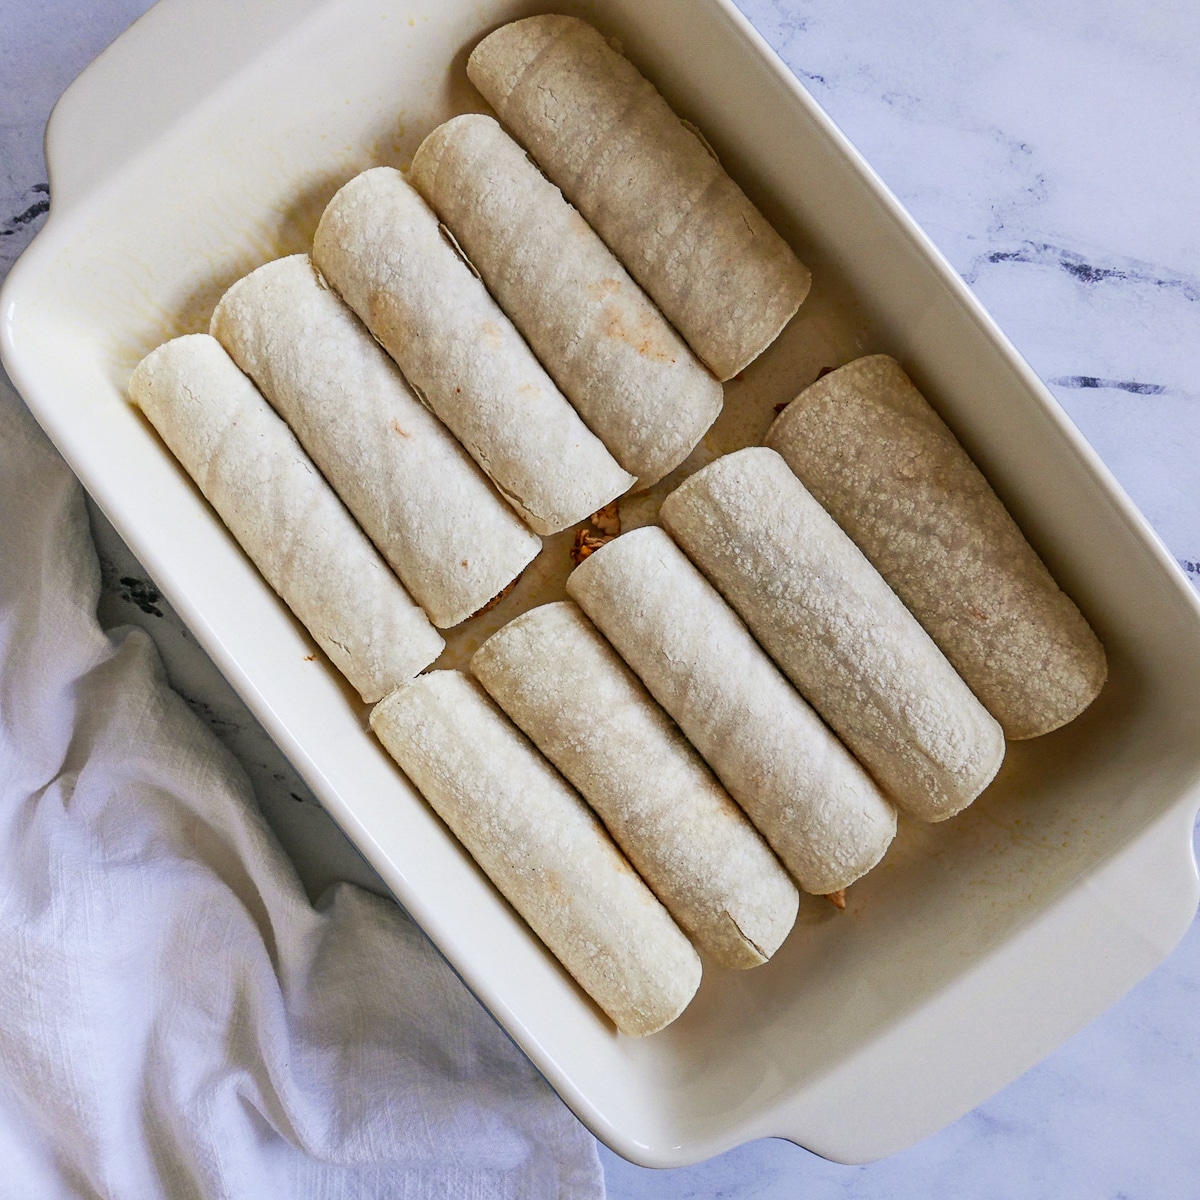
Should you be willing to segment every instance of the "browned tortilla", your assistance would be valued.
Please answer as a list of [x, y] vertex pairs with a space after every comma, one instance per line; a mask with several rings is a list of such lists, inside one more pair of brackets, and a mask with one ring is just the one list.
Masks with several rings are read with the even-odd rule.
[[809, 292], [810, 273], [729, 176], [694, 130], [675, 115], [651, 83], [584, 21], [561, 15], [543, 15], [516, 21], [492, 33], [475, 48], [468, 61], [468, 76], [553, 182], [594, 228], [718, 379], [725, 380], [738, 373], [773, 341]]
[[130, 382], [130, 393], [261, 573], [368, 703], [374, 701], [433, 662], [445, 645], [424, 614], [412, 601], [270, 405], [212, 337], [192, 334], [161, 345], [138, 365]]
[[723, 390], [583, 218], [529, 160], [524, 151], [489, 117], [468, 113], [439, 126], [424, 140], [413, 161], [410, 179], [451, 230], [488, 287], [591, 430], [599, 436], [622, 467], [638, 477], [638, 487], [648, 487], [681, 463], [722, 411]]
[[650, 526], [624, 534], [593, 553], [568, 577], [567, 590], [675, 722], [762, 833], [803, 889], [817, 895], [831, 893], [858, 879], [881, 859], [896, 831], [896, 812], [866, 773], [765, 654], [743, 622], [661, 528]]
[[570, 973], [625, 1034], [638, 1037], [653, 1033], [674, 1020], [693, 997], [701, 978], [701, 964], [693, 947], [632, 868], [585, 803], [470, 677], [454, 671], [433, 671], [397, 689], [373, 709], [370, 723], [385, 747], [500, 891]]
[[1092, 702], [1106, 681], [1105, 651], [1077, 607], [1059, 587], [961, 445], [893, 358], [878, 355], [858, 359], [823, 377], [800, 394], [772, 426], [767, 439], [889, 583], [1012, 740], [1035, 737], [1068, 723]]
[[969, 804], [993, 778], [1004, 756], [1003, 732], [883, 579], [772, 449], [754, 446], [720, 458], [681, 484], [664, 502], [660, 514], [666, 529], [739, 613], [767, 652], [898, 805], [924, 820], [944, 820]]
[[213, 313], [211, 330], [276, 408], [407, 588], [439, 628], [450, 628], [474, 614], [512, 583], [541, 549], [541, 543], [504, 501], [442, 423], [414, 396], [395, 364], [346, 305], [328, 287], [305, 255], [296, 255], [266, 264], [231, 287]]
[[395, 359], [409, 383], [453, 433], [533, 531], [546, 536], [573, 525], [629, 489], [635, 483], [578, 416], [507, 317], [441, 231], [436, 215], [395, 169], [379, 167], [356, 176], [336, 194], [324, 212], [314, 239], [313, 260], [327, 279]]
[[531, 609], [492, 635], [474, 655], [470, 668], [497, 703], [579, 790], [665, 906], [701, 949], [724, 967], [745, 968], [762, 964], [775, 952], [792, 927], [798, 907], [797, 891], [776, 858], [671, 720], [576, 605], [567, 600]]

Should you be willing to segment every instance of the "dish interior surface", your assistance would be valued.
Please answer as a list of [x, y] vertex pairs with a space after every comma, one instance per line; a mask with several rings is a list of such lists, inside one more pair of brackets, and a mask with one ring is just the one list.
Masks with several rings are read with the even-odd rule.
[[[723, 162], [814, 271], [814, 290], [780, 340], [726, 389], [726, 411], [691, 459], [649, 494], [622, 502], [625, 529], [654, 520], [658, 502], [680, 479], [721, 453], [761, 440], [777, 410], [825, 369], [873, 351], [894, 354], [954, 429], [1105, 643], [1112, 674], [1098, 702], [1068, 728], [1010, 748], [999, 778], [967, 813], [936, 827], [906, 821], [884, 863], [851, 889], [846, 913], [809, 897], [792, 936], [770, 964], [743, 974], [708, 966], [697, 1001], [666, 1032], [638, 1042], [620, 1036], [531, 936], [365, 730], [365, 710], [270, 591], [124, 394], [133, 365], [167, 337], [203, 330], [222, 290], [265, 260], [308, 249], [323, 205], [352, 174], [379, 163], [405, 168], [425, 133], [455, 113], [487, 110], [465, 78], [466, 54], [486, 31], [544, 5], [383, 0], [203, 5], [167, 0], [136, 25], [67, 94], [51, 125], [52, 221], [13, 273], [4, 298], [5, 361], [30, 405], [125, 539], [323, 802], [482, 1000], [589, 1126], [620, 1153], [651, 1166], [689, 1163], [759, 1135], [787, 1136], [829, 1156], [857, 1162], [896, 1150], [957, 1116], [1041, 1057], [1145, 974], [1181, 937], [1197, 902], [1190, 836], [1200, 764], [1200, 634], [1195, 597], [1101, 464], [933, 249], [734, 10], [714, 0], [679, 10], [667, 0], [556, 6], [594, 21], [710, 140]], [[571, 533], [555, 536], [509, 598], [452, 635], [441, 665], [462, 666], [487, 634], [532, 605], [563, 597]]]

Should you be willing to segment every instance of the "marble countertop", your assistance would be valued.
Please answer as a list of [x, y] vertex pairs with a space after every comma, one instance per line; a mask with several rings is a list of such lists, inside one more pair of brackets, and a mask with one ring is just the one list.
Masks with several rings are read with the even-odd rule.
[[[1114, 0], [1018, 0], [982, 7], [937, 0], [739, 0], [744, 11], [917, 218], [1038, 372], [1156, 529], [1184, 570], [1200, 585], [1200, 126], [1200, 7], [1191, 0], [1119, 3]], [[1195, 925], [1169, 960], [1111, 1010], [1026, 1075], [949, 1128], [887, 1161], [862, 1167], [832, 1165], [787, 1142], [760, 1141], [693, 1168], [652, 1173], [602, 1151], [610, 1197], [634, 1200], [722, 1197], [726, 1200], [899, 1200], [953, 1197], [957, 1200], [1183, 1200], [1200, 1194], [1200, 930]], [[314, 897], [336, 878], [382, 887], [223, 680], [101, 514], [92, 513], [104, 573], [103, 622], [138, 622], [156, 638], [175, 686], [245, 765], [266, 813]], [[44, 7], [0, 0], [0, 277], [38, 229], [49, 206], [40, 141], [49, 109], [66, 84], [147, 5], [143, 0], [66, 0]]]

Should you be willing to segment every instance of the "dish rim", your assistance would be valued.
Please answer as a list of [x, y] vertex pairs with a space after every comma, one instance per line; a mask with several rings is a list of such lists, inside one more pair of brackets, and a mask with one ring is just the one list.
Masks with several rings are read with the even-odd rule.
[[[136, 144], [130, 156], [108, 163], [108, 176], [94, 164], [90, 185], [85, 172], [73, 176], [72, 151], [78, 149], [89, 123], [84, 111], [93, 107], [91, 91], [101, 83], [108, 88], [114, 71], [128, 71], [131, 51], [135, 62], [144, 45], [153, 46], [163, 23], [191, 16], [187, 0], [161, 0], [100, 55], [69, 87], [56, 107], [47, 130], [47, 157], [54, 200], [48, 221], [12, 271], [0, 295], [0, 353], [20, 393], [29, 398], [30, 407], [56, 443], [54, 420], [43, 418], [52, 408], [52, 401], [44, 402], [40, 386], [22, 367], [20, 346], [14, 342], [11, 316], [29, 274], [36, 271], [40, 257], [53, 254], [58, 238], [68, 236], [70, 215], [117, 178], [138, 152]], [[1153, 554], [1186, 599], [1194, 616], [1200, 621], [1200, 600], [1169, 553], [1099, 458], [942, 255], [761, 36], [729, 0], [707, 0], [763, 62], [847, 160], [903, 235], [913, 241], [940, 281], [967, 312], [1060, 431], [1139, 541]], [[1173, 862], [1174, 903], [1170, 920], [1162, 920], [1153, 967], [1184, 934], [1193, 916], [1200, 889], [1190, 835], [1200, 803], [1200, 782], [1195, 781], [1137, 837], [1113, 852], [1087, 879], [1067, 890], [1004, 944], [1004, 954], [1015, 954], [1022, 946], [1029, 955], [1041, 954], [1039, 939], [1065, 921], [1080, 919], [1078, 909], [1083, 893], [1106, 892], [1115, 882], [1146, 869], [1145, 859]], [[523, 1039], [522, 1048], [594, 1132], [625, 1157], [645, 1165], [674, 1166], [693, 1162], [757, 1136], [792, 1136], [779, 1129], [760, 1129], [754, 1121], [731, 1127], [724, 1137], [686, 1147], [648, 1147], [607, 1126], [584, 1097]], [[209, 652], [289, 758], [307, 761], [307, 755], [272, 718], [270, 708], [254, 702], [257, 694], [252, 680], [221, 649], [202, 639]], [[979, 980], [960, 977], [931, 999], [952, 1002], [950, 993], [979, 983], [986, 991], [995, 985], [983, 978], [1001, 955], [995, 952], [972, 972]], [[141, 150], [156, 144], [192, 106], [187, 104], [141, 141]], [[1079, 1027], [1146, 973], [1142, 959], [1135, 975], [1075, 1026]], [[892, 1028], [864, 1045], [854, 1058], [861, 1059], [898, 1032]], [[468, 985], [493, 1013], [504, 1007], [475, 982]], [[296, 3], [297, 22], [323, 5], [318, 0]], [[353, 840], [374, 863], [373, 845], [349, 833]], [[330, 810], [343, 829], [347, 824], [340, 799]], [[844, 1161], [864, 1161], [852, 1147], [846, 1147]], [[232, 73], [216, 72], [215, 88], [232, 78]], [[316, 782], [310, 780], [323, 804], [328, 801]], [[272, 0], [255, 0], [265, 9]], [[856, 1064], [846, 1063], [849, 1078]], [[966, 1107], [984, 1098], [979, 1094]], [[99, 104], [96, 119], [105, 111]], [[836, 1136], [828, 1143], [836, 1149]], [[238, 7], [225, 3], [236, 14]], [[1109, 992], [1119, 981], [1110, 981]]]

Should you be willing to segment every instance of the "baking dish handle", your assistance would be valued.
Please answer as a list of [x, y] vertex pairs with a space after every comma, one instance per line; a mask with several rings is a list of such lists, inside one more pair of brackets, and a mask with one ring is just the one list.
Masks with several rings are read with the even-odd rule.
[[71, 209], [79, 198], [100, 188], [111, 174], [154, 142], [202, 99], [264, 51], [281, 33], [318, 6], [319, 0], [160, 0], [112, 43], [68, 86], [53, 110], [46, 130], [45, 149], [51, 187], [52, 217]]
[[[1134, 841], [1105, 862], [1082, 886], [1074, 887], [999, 952], [784, 1106], [748, 1135], [790, 1139], [833, 1161], [860, 1164], [892, 1155], [954, 1121], [1004, 1087], [1100, 1015], [1165, 960], [1194, 921], [1200, 892], [1193, 841], [1200, 787], [1195, 785]], [[934, 1074], [939, 1087], [924, 1090], [913, 1083]]]

